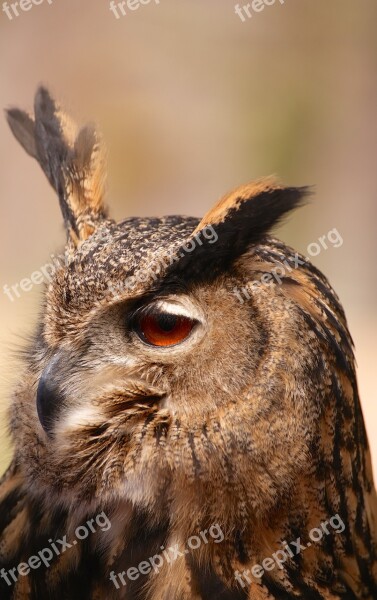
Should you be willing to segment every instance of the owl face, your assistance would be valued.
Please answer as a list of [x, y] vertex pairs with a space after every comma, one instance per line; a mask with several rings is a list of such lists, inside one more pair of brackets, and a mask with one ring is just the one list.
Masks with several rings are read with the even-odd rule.
[[[43, 88], [37, 93], [34, 120], [18, 110], [8, 112], [11, 128], [25, 149], [38, 160], [59, 196], [67, 231], [66, 253], [46, 291], [40, 326], [29, 353], [28, 367], [12, 405], [12, 426], [18, 460], [36, 496], [46, 493], [69, 505], [83, 499], [88, 502], [123, 501], [142, 507], [159, 518], [164, 511], [182, 516], [183, 504], [198, 514], [204, 510], [209, 523], [221, 518], [223, 523], [238, 521], [252, 523], [289, 503], [297, 483], [311, 476], [323, 429], [323, 414], [331, 401], [331, 365], [352, 377], [352, 352], [342, 308], [325, 278], [310, 263], [280, 242], [268, 236], [269, 230], [284, 214], [299, 205], [307, 190], [282, 187], [272, 180], [256, 181], [225, 196], [201, 220], [177, 216], [147, 219], [130, 218], [118, 224], [108, 218], [103, 202], [103, 162], [97, 135], [88, 127], [75, 134], [63, 128], [59, 110]], [[287, 268], [279, 283], [268, 277], [283, 262]], [[250, 292], [240, 300], [239, 290], [246, 287]], [[332, 350], [325, 361], [323, 348]]]
[[[29, 377], [18, 393], [12, 410], [18, 444], [31, 449], [22, 460], [33, 484], [66, 502], [124, 500], [157, 513], [162, 510], [161, 497], [174, 497], [182, 487], [193, 500], [202, 494], [209, 496], [214, 510], [230, 505], [224, 502], [224, 489], [246, 489], [256, 514], [263, 513], [287, 493], [301, 465], [303, 469], [310, 452], [312, 421], [319, 389], [308, 390], [304, 381], [310, 369], [315, 368], [312, 350], [301, 348], [299, 357], [292, 356], [292, 346], [300, 344], [297, 332], [301, 320], [290, 293], [300, 283], [264, 286], [243, 304], [233, 290], [260, 280], [263, 274], [277, 266], [273, 254], [281, 255], [281, 245], [270, 238], [237, 258], [222, 272], [218, 269], [216, 244], [221, 244], [221, 237], [198, 258], [201, 268], [196, 264], [195, 251], [182, 257], [182, 250], [193, 231], [193, 219], [175, 218], [168, 229], [165, 219], [151, 223], [130, 221], [118, 226], [110, 223], [81, 244], [58, 268], [46, 293], [44, 319], [32, 351]], [[157, 278], [146, 272], [151, 255], [162, 268]], [[294, 252], [284, 247], [284, 259], [294, 262]], [[233, 509], [241, 512], [243, 507], [230, 502]], [[175, 256], [188, 262], [182, 266]], [[226, 522], [228, 512], [221, 517]]]

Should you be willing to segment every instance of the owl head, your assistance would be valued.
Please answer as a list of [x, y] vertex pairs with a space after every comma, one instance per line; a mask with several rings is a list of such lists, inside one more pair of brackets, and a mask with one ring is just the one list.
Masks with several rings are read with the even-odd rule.
[[[325, 278], [307, 259], [268, 234], [286, 213], [300, 205], [308, 189], [285, 187], [268, 178], [238, 188], [221, 199], [201, 220], [194, 217], [128, 218], [118, 223], [109, 218], [104, 202], [104, 154], [101, 139], [91, 126], [78, 130], [42, 87], [36, 94], [33, 118], [16, 108], [8, 111], [8, 122], [19, 143], [38, 161], [58, 195], [68, 240], [45, 292], [39, 325], [28, 353], [26, 368], [11, 406], [11, 426], [17, 461], [33, 494], [41, 499], [53, 496], [68, 507], [77, 503], [130, 502], [157, 517], [168, 512], [170, 519], [192, 522], [194, 514], [209, 523], [220, 520], [230, 531], [247, 532], [249, 541], [260, 523], [276, 523], [286, 514], [292, 529], [299, 518], [314, 519], [338, 512], [346, 484], [360, 490], [372, 489], [367, 444], [357, 394], [352, 345], [341, 305]], [[314, 500], [316, 513], [307, 510]]]

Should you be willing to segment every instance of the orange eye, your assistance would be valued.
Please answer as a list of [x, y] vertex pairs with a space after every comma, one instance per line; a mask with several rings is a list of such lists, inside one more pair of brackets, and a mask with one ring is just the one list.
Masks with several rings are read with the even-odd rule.
[[188, 337], [192, 330], [196, 322], [184, 316], [160, 312], [154, 312], [145, 315], [141, 315], [138, 321], [138, 329], [143, 340], [149, 344], [155, 346], [163, 347], [172, 346], [180, 343]]

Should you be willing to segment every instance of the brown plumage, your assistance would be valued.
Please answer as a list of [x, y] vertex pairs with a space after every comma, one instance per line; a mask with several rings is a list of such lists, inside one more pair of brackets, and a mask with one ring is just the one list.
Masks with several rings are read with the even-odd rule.
[[[39, 326], [29, 349], [24, 371], [13, 397], [10, 418], [15, 457], [0, 486], [0, 599], [162, 600], [377, 599], [376, 532], [376, 501], [367, 440], [358, 395], [351, 338], [340, 302], [324, 276], [307, 259], [268, 234], [283, 215], [300, 204], [308, 190], [282, 187], [269, 178], [238, 189], [224, 198], [201, 220], [179, 216], [146, 219], [130, 218], [118, 224], [108, 218], [103, 204], [104, 164], [101, 142], [91, 127], [77, 133], [43, 88], [36, 95], [34, 120], [15, 108], [7, 113], [11, 129], [24, 148], [37, 159], [58, 194], [67, 230], [66, 252], [46, 290]], [[30, 566], [30, 559], [64, 538], [70, 544], [47, 565]], [[112, 525], [78, 540], [76, 528], [96, 519], [102, 512]], [[286, 559], [278, 567], [265, 560], [285, 548]], [[271, 275], [281, 265], [285, 266], [280, 285]], [[150, 557], [164, 556], [158, 569], [151, 568]], [[201, 542], [195, 550], [187, 545], [193, 535]], [[21, 563], [27, 563], [15, 576], [8, 574]], [[314, 531], [322, 527], [322, 538], [314, 541]], [[246, 286], [248, 296], [238, 294]]]

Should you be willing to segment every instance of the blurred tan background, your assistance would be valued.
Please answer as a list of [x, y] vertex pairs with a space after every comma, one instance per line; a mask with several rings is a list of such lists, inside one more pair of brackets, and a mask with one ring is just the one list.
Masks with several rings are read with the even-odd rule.
[[[279, 1], [244, 22], [235, 14], [234, 0], [161, 0], [158, 6], [154, 0], [117, 20], [109, 9], [109, 0], [53, 0], [51, 6], [45, 1], [11, 20], [0, 11], [0, 106], [31, 107], [36, 85], [43, 81], [78, 120], [96, 120], [103, 130], [109, 150], [110, 182], [109, 203], [116, 218], [134, 215], [181, 213], [201, 216], [221, 194], [238, 184], [274, 172], [289, 184], [315, 184], [317, 193], [310, 206], [300, 210], [277, 234], [306, 255], [306, 246], [336, 227], [345, 243], [322, 252], [312, 261], [325, 272], [343, 301], [355, 343], [361, 396], [376, 468], [377, 464], [377, 410], [374, 381], [376, 306], [377, 92], [377, 5], [375, 0], [286, 0], [282, 6]], [[4, 416], [10, 389], [20, 369], [15, 354], [36, 322], [41, 285], [12, 301], [3, 293], [3, 285], [14, 285], [48, 262], [51, 253], [59, 250], [64, 240], [58, 202], [36, 163], [15, 143], [2, 117], [0, 121], [0, 217], [2, 226], [0, 260], [1, 357], [0, 368], [0, 398], [1, 414], [0, 473], [10, 459]]]

